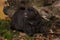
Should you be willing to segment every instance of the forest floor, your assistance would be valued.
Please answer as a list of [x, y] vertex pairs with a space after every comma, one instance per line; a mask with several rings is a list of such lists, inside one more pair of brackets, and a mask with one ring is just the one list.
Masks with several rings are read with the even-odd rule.
[[29, 36], [24, 33], [19, 32], [15, 30], [10, 30], [10, 21], [8, 20], [0, 20], [0, 40], [60, 40], [60, 36], [58, 35], [59, 36], [55, 35], [48, 34], [44, 36], [45, 35], [38, 33], [40, 34], [36, 34], [32, 37]]

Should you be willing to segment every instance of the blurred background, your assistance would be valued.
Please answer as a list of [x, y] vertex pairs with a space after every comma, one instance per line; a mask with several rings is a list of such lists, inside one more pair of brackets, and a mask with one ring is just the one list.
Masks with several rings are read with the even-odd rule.
[[[13, 31], [9, 29], [10, 28], [11, 21], [8, 16], [4, 14], [3, 9], [4, 8], [5, 0], [0, 0], [0, 40], [17, 40], [22, 38], [20, 38], [20, 32], [14, 30]], [[49, 15], [49, 16], [46, 17], [50, 17], [51, 14], [51, 10], [54, 13], [55, 16], [56, 14], [59, 15], [59, 18], [60, 18], [60, 15], [59, 14], [60, 14], [60, 6], [59, 7], [51, 7], [52, 5], [51, 6], [46, 6], [46, 7], [44, 6], [43, 10], [41, 11], [41, 13]], [[43, 6], [43, 3], [44, 1], [43, 0], [39, 0], [39, 1], [35, 0], [35, 2], [33, 4], [36, 9], [40, 9], [41, 8], [42, 9], [42, 7], [40, 7], [40, 6]], [[48, 40], [49, 38], [52, 38], [50, 40], [55, 40], [56, 39], [56, 40], [60, 40], [60, 35], [56, 36], [51, 34], [48, 34], [48, 36], [46, 37], [47, 39], [46, 40]], [[36, 36], [40, 38], [42, 37], [42, 40], [45, 38], [42, 34], [40, 35], [38, 34], [38, 36]], [[26, 37], [27, 38], [27, 40], [31, 40], [31, 37], [28, 36]], [[35, 4], [36, 6], [39, 6], [39, 8], [35, 7]], [[48, 3], [52, 3], [49, 1]], [[47, 14], [47, 10], [48, 10], [48, 14]], [[60, 33], [60, 29], [59, 29], [59, 33]], [[54, 6], [56, 6], [57, 4], [56, 5], [54, 4]], [[60, 19], [59, 19], [59, 22], [60, 22]], [[60, 2], [59, 2], [60, 5]], [[40, 11], [40, 10], [37, 10]], [[47, 9], [45, 10], [45, 9]], [[60, 23], [59, 24], [60, 25]], [[40, 36], [42, 36], [40, 37]], [[56, 38], [54, 39], [54, 38]], [[46, 2], [47, 3], [47, 2]], [[48, 4], [47, 4], [48, 5]], [[56, 20], [55, 20], [56, 21]], [[54, 26], [54, 25], [53, 26]], [[56, 31], [57, 32], [57, 31]], [[23, 33], [22, 33], [23, 34]], [[24, 38], [24, 37], [23, 37]], [[58, 37], [59, 37], [59, 38]], [[40, 39], [39, 39], [40, 40]]]

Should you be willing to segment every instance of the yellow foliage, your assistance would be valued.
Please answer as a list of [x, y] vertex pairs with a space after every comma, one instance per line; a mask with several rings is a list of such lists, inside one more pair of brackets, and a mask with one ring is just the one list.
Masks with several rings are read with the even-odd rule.
[[4, 2], [4, 0], [0, 0], [0, 19], [5, 19], [6, 15], [4, 15], [3, 10], [5, 0]]

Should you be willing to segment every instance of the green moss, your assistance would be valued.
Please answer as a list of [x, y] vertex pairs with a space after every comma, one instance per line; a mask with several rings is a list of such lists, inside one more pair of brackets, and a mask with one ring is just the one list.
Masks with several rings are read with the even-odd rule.
[[10, 20], [1, 20], [0, 18], [0, 36], [2, 36], [8, 40], [11, 40], [12, 38], [12, 34], [9, 29], [10, 27]]
[[8, 40], [12, 40], [12, 33], [9, 31], [7, 31], [7, 32], [3, 34], [4, 38]]

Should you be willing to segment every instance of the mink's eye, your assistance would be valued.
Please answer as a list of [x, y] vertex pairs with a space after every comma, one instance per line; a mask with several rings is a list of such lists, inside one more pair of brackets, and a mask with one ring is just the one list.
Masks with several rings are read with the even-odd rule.
[[20, 7], [21, 10], [25, 10], [25, 7]]
[[25, 2], [23, 1], [20, 2], [23, 4], [25, 4]]

